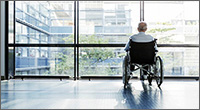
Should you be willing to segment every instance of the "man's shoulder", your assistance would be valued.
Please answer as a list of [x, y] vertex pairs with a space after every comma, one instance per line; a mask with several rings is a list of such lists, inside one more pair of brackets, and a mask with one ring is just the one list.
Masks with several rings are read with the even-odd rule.
[[147, 34], [144, 36], [148, 39], [154, 40], [154, 37], [151, 35]]
[[149, 34], [144, 34], [149, 37], [153, 37], [153, 36]]
[[138, 34], [134, 34], [129, 37], [132, 38], [139, 36], [138, 35]]

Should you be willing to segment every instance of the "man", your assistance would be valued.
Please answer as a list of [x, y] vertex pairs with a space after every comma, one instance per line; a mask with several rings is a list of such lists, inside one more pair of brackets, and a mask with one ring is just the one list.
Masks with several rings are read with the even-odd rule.
[[[134, 35], [130, 36], [130, 39], [132, 39], [132, 41], [137, 42], [150, 42], [154, 40], [154, 38], [150, 35], [146, 35], [145, 33], [147, 29], [147, 24], [144, 22], [140, 22], [138, 25], [137, 31], [138, 29], [139, 33]], [[125, 56], [123, 63], [123, 72], [125, 72], [125, 67], [127, 67], [128, 63], [128, 56]], [[143, 71], [144, 75], [140, 78], [142, 80], [147, 79], [147, 72], [145, 71]], [[126, 45], [124, 50], [127, 52], [129, 51], [129, 46], [130, 40]], [[131, 69], [132, 70], [135, 68], [132, 66]], [[157, 49], [157, 46], [155, 46], [155, 49]], [[148, 69], [148, 67], [145, 67], [145, 69]], [[130, 76], [129, 73], [128, 76]]]

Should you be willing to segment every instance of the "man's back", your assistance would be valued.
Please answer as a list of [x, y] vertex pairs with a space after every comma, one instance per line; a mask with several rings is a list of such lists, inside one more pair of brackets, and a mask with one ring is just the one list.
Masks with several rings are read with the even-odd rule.
[[134, 35], [129, 38], [133, 40], [131, 41], [138, 42], [150, 42], [154, 40], [154, 39], [151, 35], [147, 35], [143, 32], [139, 32], [139, 33]]
[[[154, 40], [154, 39], [151, 35], [147, 35], [143, 32], [139, 32], [138, 34], [133, 34], [135, 35], [130, 36], [130, 39], [132, 39], [132, 41], [137, 42], [150, 42]], [[130, 43], [129, 41], [126, 45], [125, 49], [123, 50], [128, 51], [129, 47], [129, 43]]]

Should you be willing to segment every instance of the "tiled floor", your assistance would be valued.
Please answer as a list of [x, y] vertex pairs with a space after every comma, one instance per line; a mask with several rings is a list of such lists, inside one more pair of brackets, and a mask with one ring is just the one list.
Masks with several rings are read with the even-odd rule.
[[121, 80], [90, 80], [92, 81], [84, 80], [75, 81], [71, 80], [66, 80], [62, 81], [56, 80], [23, 80], [25, 81], [17, 80], [11, 80], [7, 81], [1, 81], [1, 109], [107, 109], [164, 109], [172, 109], [170, 108], [179, 109], [188, 109], [190, 108], [199, 109], [199, 81], [191, 80], [166, 80], [161, 86], [160, 90], [154, 81], [152, 86], [148, 85], [147, 81], [143, 82], [139, 80], [131, 80], [131, 87], [127, 89], [123, 89], [123, 85]]

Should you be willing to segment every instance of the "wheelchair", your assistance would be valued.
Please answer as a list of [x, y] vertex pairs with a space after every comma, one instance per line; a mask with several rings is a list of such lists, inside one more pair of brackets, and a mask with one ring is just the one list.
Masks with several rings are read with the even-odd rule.
[[[164, 79], [163, 66], [163, 62], [160, 56], [156, 56], [157, 51], [158, 52], [155, 48], [156, 42], [157, 39], [151, 42], [134, 42], [130, 39], [129, 47], [129, 51], [127, 53], [128, 60], [126, 64], [125, 65], [123, 61], [123, 78], [124, 88], [127, 88], [127, 86], [129, 83], [129, 81], [132, 76], [132, 72], [136, 71], [136, 70], [140, 69], [140, 78], [143, 76], [143, 72], [146, 71], [147, 75], [147, 79], [150, 86], [151, 84], [153, 79], [155, 79], [159, 89]], [[142, 80], [147, 80], [145, 79], [140, 79]]]

